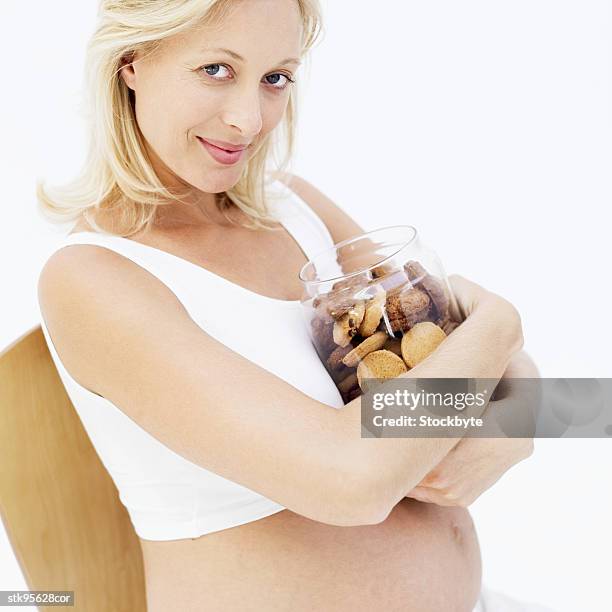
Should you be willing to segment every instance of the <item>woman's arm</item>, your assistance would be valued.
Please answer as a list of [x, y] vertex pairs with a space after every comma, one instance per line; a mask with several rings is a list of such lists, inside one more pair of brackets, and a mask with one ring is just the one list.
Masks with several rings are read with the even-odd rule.
[[[451, 275], [449, 279], [460, 308], [465, 312], [467, 318], [430, 356], [400, 377], [414, 379], [445, 378], [501, 379], [513, 356], [523, 348], [523, 338], [520, 317], [514, 307], [503, 299], [456, 275]], [[374, 481], [378, 475], [379, 494], [388, 512], [436, 466], [440, 463], [462, 438], [382, 438], [364, 439], [359, 447], [368, 456], [361, 461], [370, 466], [371, 474], [369, 480]], [[347, 404], [345, 409], [358, 410], [359, 397]]]
[[[535, 375], [531, 369], [529, 375], [524, 368], [525, 356], [523, 351], [514, 354], [508, 362], [500, 362], [492, 352], [499, 341], [499, 347], [508, 346], [508, 338], [503, 338], [504, 322], [499, 322], [499, 336], [494, 328], [495, 316], [491, 316], [488, 320], [484, 320], [485, 329], [480, 322], [471, 322], [472, 329], [463, 328], [461, 334], [464, 338], [453, 335], [445, 340], [444, 346], [428, 369], [432, 378], [457, 377], [493, 378], [499, 380], [500, 376], [509, 377], [519, 365], [524, 367], [520, 371], [524, 376]], [[473, 494], [478, 491], [479, 486], [486, 487], [487, 481], [483, 473], [480, 483], [476, 473], [471, 470], [466, 473], [472, 478], [459, 483], [461, 459], [478, 453], [478, 447], [483, 445], [482, 439], [476, 442], [474, 438], [464, 438], [456, 445], [457, 439], [449, 438], [441, 442], [435, 456], [441, 460], [438, 466], [443, 472], [433, 471], [423, 477], [422, 481], [433, 482], [434, 475], [440, 473], [445, 484], [456, 481], [457, 486], [446, 489], [441, 494], [417, 488], [412, 488], [413, 497], [430, 502], [435, 494], [439, 500], [449, 499], [461, 503], [470, 499], [467, 489]], [[315, 212], [325, 224], [336, 243], [360, 234], [366, 231], [340, 207], [313, 185], [301, 177], [293, 174], [281, 173], [277, 177], [300, 196]], [[497, 473], [498, 477], [509, 467], [508, 462], [520, 460], [532, 452], [533, 440], [500, 441], [496, 438], [497, 462], [491, 460], [486, 466], [489, 480]], [[468, 298], [468, 291], [461, 297], [465, 303], [462, 313], [453, 313], [456, 320], [462, 320], [466, 313], [474, 312], [474, 305]], [[409, 373], [408, 377], [429, 377], [427, 370], [420, 369]], [[392, 439], [386, 437], [384, 442], [371, 440], [372, 444], [389, 444]], [[466, 351], [465, 344], [469, 336], [474, 340]], [[502, 303], [498, 315], [510, 304]], [[380, 467], [391, 474], [392, 467]], [[510, 317], [520, 318], [516, 312], [511, 312]], [[396, 481], [401, 481], [402, 476], [396, 475]], [[414, 465], [423, 467], [422, 461]], [[458, 469], [452, 470], [454, 464]]]
[[[479, 311], [474, 319], [484, 317], [484, 321], [472, 320], [467, 328], [463, 327], [458, 337], [456, 331], [447, 339], [427, 366], [421, 365], [405, 376], [412, 377], [463, 377], [494, 378], [499, 380], [501, 376], [511, 376], [513, 369], [525, 360], [524, 352], [515, 353], [510, 360], [505, 361], [494, 354], [494, 348], [508, 346], [508, 338], [504, 338], [505, 327], [502, 318], [498, 319], [498, 330], [494, 324], [496, 319], [493, 315], [487, 320], [485, 312]], [[298, 176], [285, 173], [279, 178], [293, 190], [316, 212], [326, 225], [336, 243], [365, 231], [342, 209], [309, 182]], [[440, 439], [438, 449], [430, 439], [425, 445], [435, 454], [429, 459], [431, 468], [437, 464], [445, 469], [452, 463], [444, 460], [450, 451], [454, 452], [461, 444], [461, 451], [453, 456], [468, 454], [479, 442], [469, 442], [475, 438], [465, 438], [455, 446], [457, 438]], [[461, 320], [476, 309], [472, 299], [478, 299], [473, 285], [462, 292], [462, 313], [453, 313], [456, 320]], [[524, 440], [520, 442], [502, 442], [497, 444], [498, 451], [505, 444], [508, 449], [505, 460], [513, 453], [531, 452]], [[520, 318], [511, 305], [508, 319], [517, 321], [520, 328]], [[455, 277], [455, 292], [466, 285], [460, 277]], [[383, 443], [379, 440], [369, 440], [373, 444], [396, 444], [393, 439], [385, 438]], [[391, 466], [384, 466], [379, 463], [379, 470], [391, 474]], [[422, 468], [426, 464], [422, 461], [414, 461], [412, 466]], [[510, 305], [502, 301], [498, 315]], [[402, 478], [399, 474], [395, 476], [395, 482], [401, 482]], [[519, 345], [522, 346], [522, 331]], [[393, 489], [392, 483], [386, 489]], [[507, 327], [512, 331], [512, 323]], [[453, 495], [455, 491], [449, 491], [449, 495]], [[399, 498], [406, 496], [400, 492]], [[426, 472], [420, 476], [426, 478]]]
[[[361, 415], [359, 397], [338, 411], [316, 400], [214, 339], [195, 323], [173, 293], [161, 281], [136, 264], [109, 249], [91, 245], [68, 245], [51, 255], [39, 277], [39, 303], [59, 357], [77, 382], [108, 400], [167, 447], [197, 465], [258, 492], [297, 513], [320, 522], [344, 526], [379, 523], [387, 517], [393, 506], [433, 468], [458, 440], [452, 439], [361, 439]], [[438, 350], [410, 372], [414, 376], [489, 376], [503, 370], [521, 342], [520, 326], [504, 302], [473, 284], [450, 277], [463, 300], [477, 304], [467, 320], [446, 340], [448, 350]]]
[[[466, 437], [461, 440], [437, 466], [426, 475], [406, 496], [425, 502], [433, 503], [443, 506], [457, 506], [468, 507], [485, 491], [498, 481], [511, 467], [532, 455], [534, 447], [532, 438], [497, 437], [493, 438]], [[536, 365], [525, 351], [520, 351], [511, 360], [503, 376], [505, 391], [503, 398], [489, 403], [483, 415], [485, 419], [496, 410], [512, 410], [512, 404], [522, 407], [532, 405], [533, 401], [528, 397], [523, 400], [518, 396], [520, 390], [526, 388], [521, 385], [515, 386], [510, 380], [514, 378], [525, 379], [539, 378], [539, 372]]]

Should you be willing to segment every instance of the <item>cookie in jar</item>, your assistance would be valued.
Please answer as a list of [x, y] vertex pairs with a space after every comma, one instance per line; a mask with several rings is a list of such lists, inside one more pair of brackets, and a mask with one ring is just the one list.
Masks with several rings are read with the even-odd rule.
[[446, 275], [435, 252], [421, 243], [415, 228], [411, 226], [394, 226], [375, 230], [339, 243], [319, 254], [302, 268], [300, 275], [305, 290], [301, 301], [304, 317], [315, 350], [340, 393], [345, 404], [362, 394], [379, 381], [394, 378], [408, 371], [429, 356], [460, 323], [450, 314], [458, 312]]

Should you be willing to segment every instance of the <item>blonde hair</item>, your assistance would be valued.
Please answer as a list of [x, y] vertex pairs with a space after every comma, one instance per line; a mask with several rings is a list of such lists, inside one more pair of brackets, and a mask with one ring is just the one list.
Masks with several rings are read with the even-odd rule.
[[[137, 50], [145, 54], [154, 52], [162, 40], [197, 25], [216, 21], [226, 13], [232, 0], [100, 0], [97, 26], [88, 43], [85, 65], [88, 153], [80, 174], [70, 183], [61, 187], [47, 188], [38, 180], [36, 187], [38, 210], [51, 223], [68, 223], [83, 216], [88, 223], [99, 231], [127, 236], [152, 226], [158, 206], [182, 200], [164, 187], [150, 163], [136, 119], [133, 104], [133, 93], [120, 76], [121, 65]], [[277, 172], [285, 170], [293, 154], [297, 108], [297, 91], [293, 85], [285, 114], [280, 124], [265, 137], [254, 155], [248, 160], [241, 178], [232, 188], [216, 196], [216, 207], [231, 224], [226, 211], [235, 206], [242, 210], [252, 222], [238, 224], [245, 227], [270, 229], [265, 223], [275, 220], [269, 214], [265, 193], [266, 164], [284, 142], [284, 156], [280, 162], [275, 158]], [[302, 56], [313, 46], [322, 29], [319, 0], [297, 0], [303, 24]], [[110, 222], [100, 223], [104, 215]]]

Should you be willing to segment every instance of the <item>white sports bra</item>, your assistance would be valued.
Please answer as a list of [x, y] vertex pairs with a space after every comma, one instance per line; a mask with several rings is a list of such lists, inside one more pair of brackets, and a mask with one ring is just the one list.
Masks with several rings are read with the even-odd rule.
[[[39, 308], [41, 326], [52, 357], [68, 394], [99, 457], [112, 478], [139, 537], [149, 540], [171, 540], [195, 537], [253, 521], [285, 509], [281, 504], [199, 466], [173, 451], [146, 431], [108, 400], [86, 389], [73, 379], [58, 356]], [[344, 406], [341, 396], [319, 359], [304, 324], [300, 302], [271, 298], [251, 291], [182, 258], [156, 248], [114, 235], [94, 232], [79, 232], [64, 237], [56, 249], [73, 244], [91, 244], [110, 249], [131, 260], [154, 275], [174, 293], [195, 322], [210, 335], [244, 357], [256, 363], [313, 398], [337, 409]], [[332, 245], [332, 237], [323, 222], [305, 202], [281, 182], [276, 181], [269, 187], [279, 198], [269, 200], [270, 210], [301, 247], [308, 259]], [[267, 321], [265, 325], [239, 329], [229, 324], [247, 307], [256, 319]], [[223, 296], [217, 300], [206, 298], [212, 294]]]

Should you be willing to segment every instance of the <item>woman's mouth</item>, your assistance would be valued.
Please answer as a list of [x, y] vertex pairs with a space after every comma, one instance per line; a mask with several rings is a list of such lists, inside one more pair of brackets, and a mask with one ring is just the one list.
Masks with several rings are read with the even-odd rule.
[[198, 140], [214, 160], [225, 165], [231, 165], [236, 163], [241, 159], [245, 152], [246, 148], [235, 151], [230, 151], [217, 146], [197, 136]]

